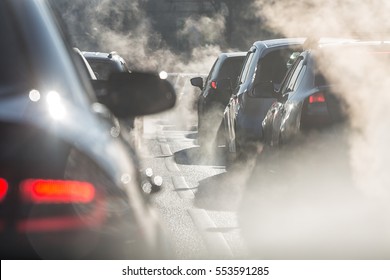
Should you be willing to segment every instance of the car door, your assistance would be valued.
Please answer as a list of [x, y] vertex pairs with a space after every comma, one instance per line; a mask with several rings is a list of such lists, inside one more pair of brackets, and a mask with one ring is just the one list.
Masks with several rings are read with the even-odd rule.
[[268, 140], [271, 146], [278, 146], [288, 138], [288, 129], [286, 129], [287, 120], [291, 111], [291, 106], [294, 102], [292, 98], [299, 84], [299, 78], [301, 78], [305, 67], [305, 63], [304, 56], [299, 56], [286, 76], [283, 82], [279, 91], [277, 100], [271, 107], [267, 114], [266, 119], [268, 123], [263, 123], [263, 127], [264, 131], [270, 133], [271, 130], [271, 136], [267, 135], [266, 138], [270, 140]]
[[237, 86], [235, 93], [231, 96], [228, 104], [225, 109], [224, 115], [225, 131], [226, 139], [228, 146], [230, 152], [236, 152], [235, 141], [235, 120], [238, 109], [239, 103], [238, 99], [243, 94], [237, 94], [241, 91], [241, 87], [246, 85], [248, 80], [250, 77], [250, 71], [252, 63], [254, 59], [255, 53], [257, 49], [254, 46], [247, 54], [241, 73], [238, 79]]

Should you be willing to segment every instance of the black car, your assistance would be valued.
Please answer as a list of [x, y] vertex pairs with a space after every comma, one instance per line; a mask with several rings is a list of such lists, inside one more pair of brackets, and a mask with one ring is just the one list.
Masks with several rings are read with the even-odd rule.
[[90, 65], [97, 76], [97, 78], [103, 80], [107, 80], [112, 72], [128, 72], [130, 71], [127, 66], [126, 62], [123, 57], [122, 57], [115, 51], [108, 53], [101, 52], [97, 52], [83, 51], [82, 53], [87, 60]]
[[275, 39], [255, 42], [247, 53], [241, 73], [239, 77], [237, 87], [226, 108], [224, 114], [224, 121], [226, 140], [226, 144], [231, 155], [235, 155], [240, 150], [242, 151], [245, 147], [247, 142], [261, 137], [261, 130], [258, 125], [263, 119], [270, 106], [276, 100], [269, 93], [278, 88], [292, 60], [295, 56], [297, 52], [301, 52], [304, 39], [296, 38], [290, 39]]
[[[124, 58], [120, 56], [117, 52], [113, 51], [109, 53], [99, 52], [95, 52], [83, 51], [82, 53], [91, 67], [95, 74], [98, 80], [108, 80], [111, 74], [111, 73], [126, 72], [131, 72]], [[141, 147], [143, 131], [143, 118], [140, 116], [134, 117], [129, 117], [120, 119], [120, 123], [122, 127], [122, 130], [126, 131], [126, 136], [133, 146], [140, 150]]]
[[218, 144], [218, 132], [221, 132], [220, 128], [223, 117], [223, 112], [230, 98], [232, 85], [235, 85], [243, 63], [246, 53], [244, 52], [234, 52], [232, 53], [221, 53], [214, 63], [205, 81], [200, 77], [192, 78], [190, 83], [194, 86], [199, 87], [202, 91], [198, 99], [198, 144], [202, 147], [208, 145], [211, 147]]
[[[4, 54], [0, 58], [0, 131], [2, 136], [0, 142], [0, 254], [3, 259], [15, 259], [46, 258], [57, 259], [102, 258], [106, 259], [149, 258], [163, 258], [170, 254], [168, 239], [155, 213], [148, 203], [146, 194], [142, 192], [136, 157], [132, 155], [122, 137], [111, 131], [112, 125], [105, 112], [109, 110], [118, 117], [154, 113], [174, 106], [175, 96], [172, 86], [154, 74], [134, 73], [119, 73], [112, 75], [108, 81], [95, 81], [93, 85], [100, 93], [98, 100], [84, 67], [69, 44], [60, 19], [55, 16], [55, 1], [30, 0], [18, 1], [5, 0], [0, 2], [0, 51]], [[149, 94], [150, 99], [145, 99], [144, 94]]]

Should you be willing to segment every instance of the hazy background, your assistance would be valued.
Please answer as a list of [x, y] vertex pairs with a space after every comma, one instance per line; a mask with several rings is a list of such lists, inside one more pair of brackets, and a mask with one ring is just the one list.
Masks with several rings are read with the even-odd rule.
[[[390, 258], [390, 178], [388, 174], [390, 133], [390, 118], [388, 112], [390, 81], [385, 73], [390, 73], [388, 60], [368, 55], [357, 58], [352, 55], [340, 57], [335, 54], [319, 57], [319, 64], [327, 77], [337, 88], [337, 94], [347, 102], [351, 123], [349, 129], [341, 128], [332, 130], [325, 134], [311, 134], [305, 140], [306, 148], [295, 148], [286, 153], [282, 166], [283, 173], [274, 173], [272, 167], [259, 165], [261, 172], [251, 178], [243, 196], [244, 201], [240, 210], [240, 217], [243, 233], [252, 246], [254, 257], [270, 258]], [[111, 52], [115, 50], [126, 59], [131, 69], [136, 69], [182, 73], [207, 74], [220, 51], [240, 50], [247, 51], [254, 41], [278, 37], [326, 37], [363, 38], [387, 41], [390, 28], [390, 1], [316, 0], [291, 1], [287, 0], [193, 0], [72, 0], [52, 0], [58, 2], [71, 34], [74, 45], [82, 50]], [[174, 112], [181, 115], [176, 118], [185, 121], [182, 116], [194, 111], [193, 104], [197, 90], [187, 86], [189, 77], [185, 76], [181, 86], [186, 92], [178, 92], [188, 97], [187, 102]]]
[[116, 49], [129, 63], [132, 68], [151, 69], [158, 69], [162, 68], [170, 72], [208, 72], [214, 59], [218, 52], [232, 49], [247, 50], [254, 41], [270, 37], [270, 33], [263, 23], [262, 16], [257, 14], [253, 7], [255, 1], [211, 0], [118, 0], [114, 1], [106, 0], [52, 0], [59, 4], [72, 36], [74, 44], [82, 50], [98, 50], [108, 52]]

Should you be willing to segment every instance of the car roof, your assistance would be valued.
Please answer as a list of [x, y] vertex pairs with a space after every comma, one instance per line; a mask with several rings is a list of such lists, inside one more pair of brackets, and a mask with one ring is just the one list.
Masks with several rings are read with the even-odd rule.
[[382, 41], [376, 40], [378, 41], [370, 40], [360, 40], [354, 39], [356, 40], [350, 40], [328, 41], [324, 41], [326, 42], [321, 41], [317, 43], [313, 43], [312, 45], [306, 47], [304, 51], [305, 52], [309, 52], [323, 50], [343, 48], [346, 49], [351, 48], [353, 49], [365, 47], [375, 47], [387, 49], [390, 51], [390, 41]]
[[88, 59], [99, 59], [103, 60], [112, 59], [123, 59], [114, 51], [109, 53], [103, 52], [99, 52], [83, 51], [82, 54]]
[[227, 52], [226, 53], [222, 53], [221, 52], [220, 57], [242, 57], [246, 56], [247, 52]]
[[283, 46], [287, 45], [302, 44], [305, 42], [306, 38], [281, 38], [277, 39], [274, 39], [257, 41], [252, 44], [258, 48], [270, 48]]
[[350, 41], [329, 42], [324, 43], [320, 42], [318, 46], [320, 48], [335, 47], [339, 46], [354, 47], [372, 46], [385, 47], [390, 47], [390, 41], [383, 41], [375, 40], [377, 41], [372, 40], [368, 41], [358, 40], [348, 40]]
[[[304, 44], [305, 44], [312, 38], [281, 38], [277, 39], [274, 39], [257, 41], [252, 44], [258, 48], [272, 48], [289, 45]], [[349, 38], [339, 38], [327, 37], [323, 37], [318, 39], [318, 44], [337, 44], [347, 42], [352, 42], [357, 41], [357, 40]]]

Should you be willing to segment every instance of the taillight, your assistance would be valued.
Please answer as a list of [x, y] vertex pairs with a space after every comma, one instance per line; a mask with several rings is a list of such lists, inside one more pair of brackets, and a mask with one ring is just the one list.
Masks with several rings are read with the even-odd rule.
[[314, 94], [309, 97], [309, 104], [318, 103], [324, 103], [325, 101], [325, 97], [323, 93], [321, 92], [319, 92]]
[[40, 203], [87, 203], [92, 202], [95, 196], [95, 188], [91, 183], [78, 181], [54, 180], [33, 179], [29, 179], [22, 182], [20, 186], [22, 198], [27, 202]]
[[215, 81], [211, 81], [211, 83], [210, 84], [213, 89], [217, 89], [217, 82]]
[[6, 180], [2, 178], [0, 178], [0, 202], [4, 199], [7, 193], [8, 189], [8, 184]]

